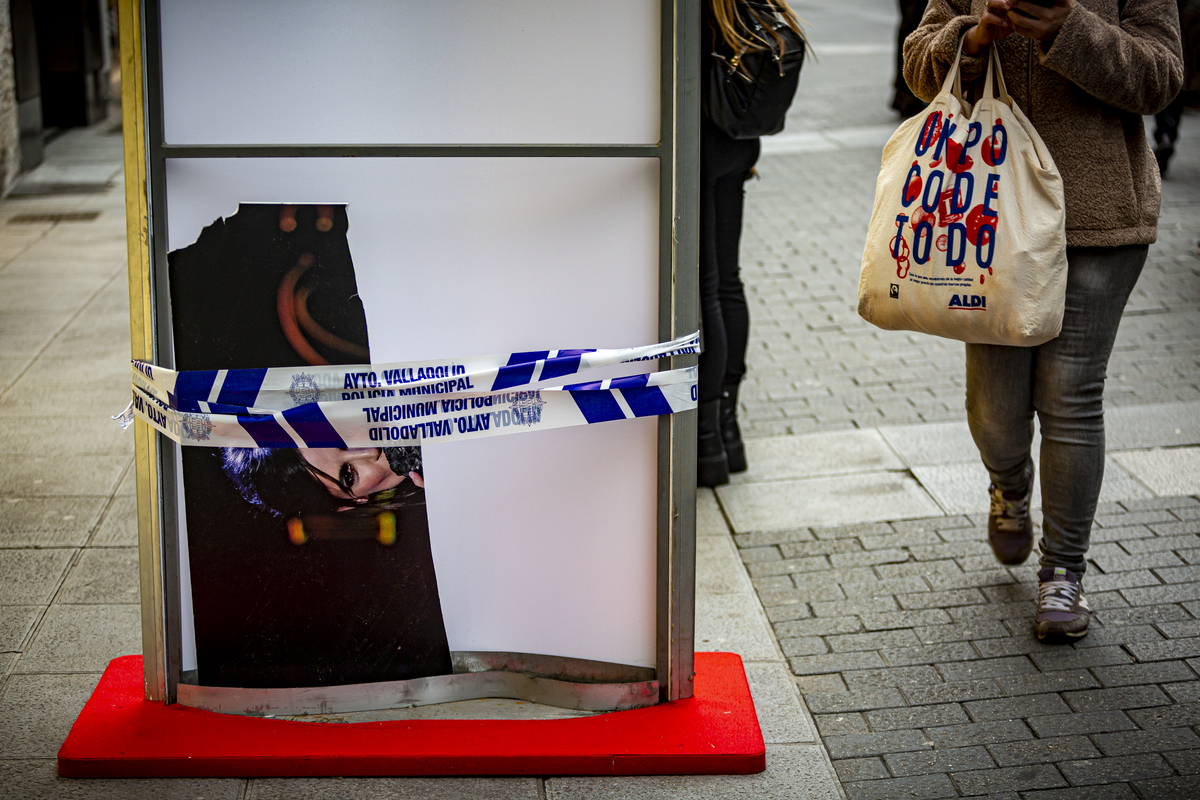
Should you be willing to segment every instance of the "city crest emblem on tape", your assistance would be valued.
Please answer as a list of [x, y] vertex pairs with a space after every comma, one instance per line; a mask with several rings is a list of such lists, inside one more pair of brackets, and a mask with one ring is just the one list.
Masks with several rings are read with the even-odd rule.
[[208, 440], [215, 426], [207, 414], [181, 414], [181, 431], [184, 436], [195, 441], [203, 441]]
[[292, 376], [292, 382], [288, 393], [296, 407], [320, 401], [320, 389], [314, 376], [303, 372]]
[[519, 424], [531, 426], [541, 423], [542, 408], [546, 402], [540, 398], [540, 391], [534, 391], [521, 391], [515, 393], [515, 398], [512, 402], [510, 408], [515, 421]]

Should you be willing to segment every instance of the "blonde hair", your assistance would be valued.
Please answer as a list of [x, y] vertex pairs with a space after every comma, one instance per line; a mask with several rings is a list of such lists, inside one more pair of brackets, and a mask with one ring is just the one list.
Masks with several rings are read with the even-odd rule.
[[[785, 42], [770, 24], [770, 14], [759, 10], [754, 6], [767, 6], [777, 15], [808, 45], [808, 41], [801, 27], [804, 21], [791, 10], [786, 0], [767, 0], [753, 4], [740, 0], [711, 0], [712, 19], [727, 45], [735, 54], [732, 64], [749, 77], [748, 73], [739, 56], [747, 52], [772, 50], [782, 57], [786, 48]], [[748, 29], [738, 14], [738, 5], [744, 6], [747, 12], [762, 25], [764, 32], [775, 40], [771, 41]]]

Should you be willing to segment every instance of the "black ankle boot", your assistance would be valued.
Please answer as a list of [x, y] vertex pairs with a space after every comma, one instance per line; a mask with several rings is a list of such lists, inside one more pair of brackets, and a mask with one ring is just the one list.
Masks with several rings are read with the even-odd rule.
[[728, 463], [729, 473], [739, 473], [745, 471], [747, 467], [744, 448], [737, 420], [738, 384], [724, 386], [721, 402], [719, 424]]
[[697, 485], [709, 487], [723, 485], [729, 482], [729, 467], [719, 425], [720, 407], [721, 401], [718, 399], [699, 404], [697, 430]]

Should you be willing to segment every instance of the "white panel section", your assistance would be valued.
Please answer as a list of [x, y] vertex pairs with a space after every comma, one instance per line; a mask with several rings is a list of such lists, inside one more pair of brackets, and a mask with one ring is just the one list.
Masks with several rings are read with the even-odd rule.
[[261, 143], [655, 143], [660, 134], [660, 0], [338, 0], [161, 0], [165, 138], [169, 144]]
[[[367, 316], [373, 360], [391, 361], [555, 348], [635, 346], [658, 339], [658, 162], [654, 159], [447, 159], [229, 159], [167, 161], [169, 249], [187, 246], [215, 219], [235, 213], [240, 202], [347, 203], [352, 257]], [[655, 664], [657, 423], [651, 419], [458, 443], [432, 443], [424, 449], [430, 526], [440, 593], [451, 649], [524, 651], [650, 666]]]

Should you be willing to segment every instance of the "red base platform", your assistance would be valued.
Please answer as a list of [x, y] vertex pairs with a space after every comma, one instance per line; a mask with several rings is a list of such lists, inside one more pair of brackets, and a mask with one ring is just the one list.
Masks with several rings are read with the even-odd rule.
[[423, 720], [341, 724], [290, 721], [228, 715], [144, 700], [141, 656], [125, 656], [112, 661], [58, 753], [59, 774], [65, 777], [260, 777], [311, 776], [751, 774], [765, 769], [765, 747], [740, 657], [730, 653], [696, 653], [695, 697], [649, 708], [561, 720]]

